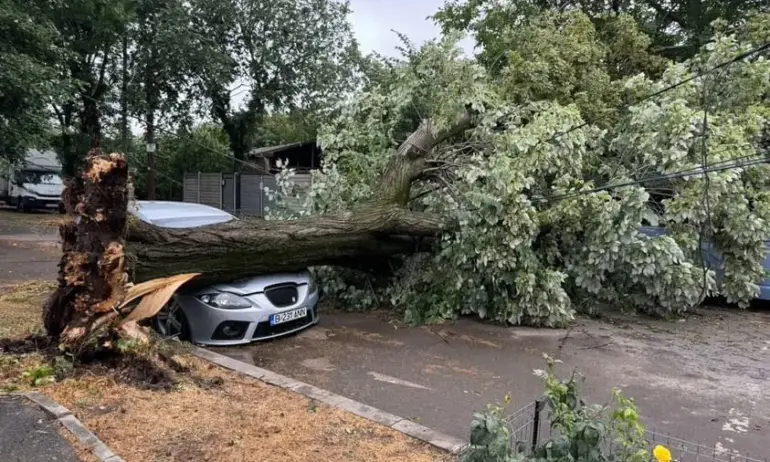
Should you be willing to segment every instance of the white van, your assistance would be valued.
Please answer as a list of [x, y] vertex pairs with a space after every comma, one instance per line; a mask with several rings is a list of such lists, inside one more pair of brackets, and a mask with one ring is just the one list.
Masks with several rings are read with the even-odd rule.
[[21, 212], [33, 209], [53, 209], [62, 210], [62, 193], [64, 188], [61, 171], [62, 167], [54, 151], [46, 151], [30, 150], [22, 162], [11, 165], [0, 173], [0, 200], [17, 207]]

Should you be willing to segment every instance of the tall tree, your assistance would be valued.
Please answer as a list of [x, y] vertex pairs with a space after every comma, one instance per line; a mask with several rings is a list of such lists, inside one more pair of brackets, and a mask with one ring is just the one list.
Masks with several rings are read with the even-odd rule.
[[689, 58], [712, 37], [715, 31], [712, 24], [715, 20], [720, 19], [731, 25], [739, 25], [750, 12], [770, 12], [770, 1], [766, 0], [581, 0], [574, 1], [558, 0], [513, 0], [505, 2], [490, 0], [449, 0], [435, 17], [445, 30], [454, 29], [474, 31], [481, 45], [495, 40], [496, 36], [512, 26], [517, 26], [527, 22], [529, 18], [544, 10], [566, 11], [571, 10], [580, 10], [599, 24], [604, 23], [605, 15], [623, 13], [631, 15], [637, 23], [653, 39], [653, 50], [665, 57], [679, 61]]
[[46, 15], [60, 33], [58, 44], [69, 52], [66, 60], [61, 67], [61, 73], [76, 82], [77, 90], [74, 95], [62, 103], [53, 106], [61, 129], [57, 145], [65, 175], [74, 175], [84, 153], [91, 147], [102, 142], [103, 102], [113, 84], [114, 77], [108, 71], [112, 63], [120, 57], [122, 40], [132, 16], [132, 6], [130, 0], [70, 0], [66, 2], [40, 2]]
[[59, 35], [57, 31], [35, 4], [16, 0], [0, 0], [0, 66], [0, 158], [11, 160], [19, 159], [30, 146], [43, 143], [51, 127], [49, 105], [64, 95], [67, 89], [66, 80], [59, 75], [57, 66], [65, 57], [64, 51], [56, 45]]
[[193, 0], [194, 15], [193, 32], [190, 39], [198, 41], [202, 57], [197, 74], [200, 92], [211, 102], [211, 115], [220, 123], [227, 134], [231, 150], [236, 159], [244, 159], [257, 141], [257, 129], [266, 115], [272, 112], [289, 112], [295, 109], [327, 108], [352, 88], [358, 53], [348, 20], [348, 3], [335, 0], [281, 0], [270, 2], [259, 0]]
[[147, 168], [146, 194], [148, 199], [155, 199], [156, 175], [155, 157], [157, 129], [161, 125], [173, 123], [180, 111], [189, 113], [189, 107], [180, 108], [180, 105], [191, 92], [189, 86], [192, 69], [191, 64], [195, 59], [199, 50], [193, 48], [195, 41], [179, 40], [190, 33], [190, 19], [189, 10], [182, 0], [136, 0], [136, 19], [133, 32], [133, 83], [134, 97], [133, 104], [135, 112], [142, 117], [144, 127], [147, 150], [146, 164]]

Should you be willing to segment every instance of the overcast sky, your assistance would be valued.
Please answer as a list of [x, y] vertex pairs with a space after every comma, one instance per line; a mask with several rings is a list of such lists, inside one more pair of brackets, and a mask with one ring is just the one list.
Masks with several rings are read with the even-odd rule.
[[[367, 53], [374, 51], [387, 56], [399, 56], [395, 48], [401, 43], [392, 29], [407, 35], [417, 46], [440, 35], [440, 29], [427, 17], [433, 14], [444, 4], [444, 0], [350, 0], [352, 11], [351, 20], [354, 32], [360, 44], [362, 52]], [[467, 54], [473, 50], [470, 40], [466, 40], [463, 44]]]

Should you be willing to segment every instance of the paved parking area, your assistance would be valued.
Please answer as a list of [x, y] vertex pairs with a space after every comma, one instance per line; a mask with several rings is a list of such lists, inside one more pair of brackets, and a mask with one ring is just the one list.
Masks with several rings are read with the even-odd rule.
[[514, 408], [524, 406], [542, 394], [541, 382], [531, 371], [544, 367], [543, 352], [562, 360], [561, 371], [568, 375], [574, 368], [587, 377], [583, 390], [591, 402], [607, 403], [613, 386], [620, 386], [628, 396], [634, 397], [651, 429], [717, 448], [770, 457], [767, 441], [770, 436], [770, 313], [702, 309], [703, 316], [693, 316], [681, 322], [667, 322], [638, 318], [618, 318], [613, 324], [584, 319], [570, 330], [559, 330], [495, 327], [464, 319], [451, 325], [408, 327], [389, 318], [387, 314], [323, 314], [319, 325], [292, 337], [239, 348], [219, 348], [215, 351], [289, 376], [413, 420], [459, 438], [467, 438], [472, 413], [511, 394]]

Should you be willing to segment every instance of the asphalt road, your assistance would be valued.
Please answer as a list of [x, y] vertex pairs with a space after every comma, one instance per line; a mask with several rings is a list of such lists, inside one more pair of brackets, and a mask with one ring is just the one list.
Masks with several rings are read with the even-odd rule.
[[770, 392], [765, 391], [770, 383], [770, 313], [705, 310], [704, 316], [673, 323], [638, 318], [622, 319], [612, 324], [585, 319], [571, 330], [559, 330], [495, 327], [464, 319], [450, 326], [408, 327], [381, 314], [323, 314], [319, 325], [295, 336], [252, 346], [214, 349], [221, 353], [287, 375], [429, 426], [459, 438], [467, 438], [473, 412], [482, 410], [490, 403], [501, 402], [508, 393], [512, 398], [512, 408], [523, 407], [542, 395], [542, 384], [532, 370], [544, 368], [543, 352], [562, 360], [561, 372], [568, 375], [574, 368], [586, 377], [583, 391], [590, 402], [608, 403], [613, 386], [621, 387], [625, 394], [636, 399], [649, 430], [700, 443], [709, 452], [729, 451], [770, 458]]
[[53, 280], [57, 277], [58, 249], [53, 246], [25, 242], [4, 240], [0, 235], [0, 286], [31, 280]]
[[67, 440], [59, 434], [59, 424], [40, 408], [21, 397], [5, 395], [0, 395], [0, 459], [4, 462], [78, 462], [77, 455]]
[[45, 223], [57, 218], [58, 215], [47, 213], [31, 213], [27, 214], [5, 209], [0, 209], [0, 286], [35, 279], [47, 279], [52, 280], [56, 278], [58, 261], [60, 257], [59, 240], [54, 227]]

